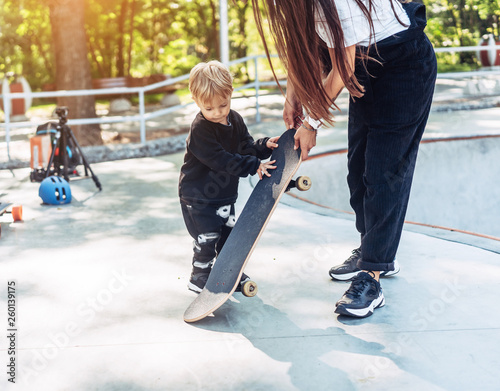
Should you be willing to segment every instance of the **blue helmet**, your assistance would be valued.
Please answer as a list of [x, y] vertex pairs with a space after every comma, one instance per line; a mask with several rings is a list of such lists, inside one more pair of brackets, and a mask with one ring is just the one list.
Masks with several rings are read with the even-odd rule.
[[53, 205], [66, 204], [71, 202], [71, 190], [68, 182], [63, 178], [56, 176], [51, 176], [44, 179], [41, 183], [39, 190], [39, 195], [42, 199], [44, 203]]

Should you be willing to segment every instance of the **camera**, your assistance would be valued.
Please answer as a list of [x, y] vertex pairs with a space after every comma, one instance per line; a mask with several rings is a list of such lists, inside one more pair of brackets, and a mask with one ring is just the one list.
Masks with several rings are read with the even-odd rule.
[[61, 122], [65, 123], [67, 118], [68, 112], [68, 107], [64, 106], [60, 106], [62, 107], [56, 107], [55, 112], [55, 113], [59, 118]]

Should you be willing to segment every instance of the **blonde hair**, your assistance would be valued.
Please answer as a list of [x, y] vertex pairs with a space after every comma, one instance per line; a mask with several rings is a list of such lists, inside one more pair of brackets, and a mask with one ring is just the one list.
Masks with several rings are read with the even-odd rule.
[[233, 82], [232, 76], [228, 68], [218, 61], [213, 60], [207, 63], [203, 62], [196, 65], [190, 72], [189, 85], [189, 89], [194, 100], [204, 104], [212, 101], [216, 97], [222, 97], [226, 98], [231, 96], [233, 91], [232, 80]]

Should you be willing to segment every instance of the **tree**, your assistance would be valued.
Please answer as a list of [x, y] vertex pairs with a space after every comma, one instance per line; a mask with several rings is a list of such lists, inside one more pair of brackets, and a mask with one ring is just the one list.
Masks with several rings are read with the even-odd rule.
[[[55, 57], [55, 73], [56, 86], [58, 90], [92, 89], [92, 81], [84, 23], [85, 0], [47, 0], [50, 12], [50, 20], [52, 28], [53, 46]], [[66, 97], [57, 99], [60, 106], [67, 106], [69, 110], [69, 118], [91, 118], [96, 116], [94, 96], [80, 96], [76, 97]], [[74, 133], [81, 145], [97, 145], [103, 143], [100, 131], [100, 125], [94, 125], [73, 126]]]
[[477, 3], [477, 9], [480, 17], [484, 22], [482, 29], [484, 30], [483, 33], [493, 33], [497, 38], [500, 34], [500, 25], [499, 27], [500, 19], [500, 0], [484, 0]]
[[[457, 46], [474, 46], [478, 44], [481, 36], [487, 33], [498, 34], [498, 18], [500, 14], [500, 0], [423, 0], [427, 7], [428, 23], [427, 32], [431, 40], [436, 47]], [[479, 66], [476, 54], [472, 52], [463, 52], [459, 53], [443, 53], [438, 56], [438, 63], [440, 71], [453, 70], [470, 70]]]
[[[250, 2], [247, 0], [242, 0], [233, 4], [233, 8], [236, 15], [235, 20], [235, 25], [234, 27], [235, 33], [231, 34], [232, 38], [231, 43], [233, 55], [233, 59], [242, 58], [248, 56], [248, 49], [246, 29], [247, 27], [248, 14], [250, 9]], [[245, 77], [245, 82], [249, 82], [250, 78], [247, 67], [240, 66], [237, 72], [237, 77]]]
[[0, 0], [0, 6], [2, 10], [0, 14], [0, 74], [13, 73], [24, 76], [28, 81], [32, 89], [36, 90], [46, 83], [50, 83], [53, 79], [53, 59], [51, 51], [51, 44], [50, 27], [48, 17], [48, 7], [35, 0], [12, 1], [8, 0]]

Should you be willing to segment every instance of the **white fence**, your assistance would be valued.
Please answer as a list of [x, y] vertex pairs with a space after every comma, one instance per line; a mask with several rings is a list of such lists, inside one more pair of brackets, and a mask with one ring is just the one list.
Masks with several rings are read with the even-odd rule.
[[[139, 100], [139, 111], [138, 115], [109, 116], [93, 118], [88, 118], [72, 119], [68, 120], [68, 125], [101, 124], [132, 122], [139, 122], [140, 141], [144, 144], [146, 141], [146, 121], [174, 112], [193, 104], [192, 102], [173, 106], [146, 113], [144, 96], [148, 92], [164, 86], [173, 85], [188, 79], [190, 75], [185, 75], [169, 79], [156, 83], [142, 87], [127, 87], [81, 90], [66, 90], [47, 92], [22, 92], [12, 93], [8, 92], [0, 96], [3, 100], [4, 104], [4, 122], [0, 124], [0, 128], [5, 128], [5, 139], [7, 146], [7, 153], [9, 161], [11, 160], [9, 147], [10, 139], [10, 130], [17, 128], [27, 128], [31, 127], [35, 128], [46, 120], [39, 123], [32, 121], [11, 122], [11, 115], [9, 111], [10, 103], [13, 99], [25, 98], [52, 98], [74, 96], [105, 95], [138, 94]], [[264, 55], [259, 55], [241, 58], [228, 63], [229, 66], [245, 62], [253, 61], [255, 70], [255, 81], [234, 89], [237, 91], [244, 89], [255, 89], [256, 107], [256, 122], [260, 122], [259, 99], [259, 89], [263, 87], [275, 85], [275, 82], [264, 81], [260, 81], [259, 72], [258, 60], [267, 57]], [[286, 80], [281, 83], [286, 86]]]
[[[0, 123], [0, 127], [5, 129], [5, 141], [7, 145], [7, 155], [10, 162], [11, 158], [9, 146], [11, 129], [20, 128], [36, 128], [40, 123], [30, 121], [18, 122], [12, 122], [9, 110], [12, 99], [27, 98], [51, 98], [73, 96], [138, 94], [139, 100], [139, 111], [138, 115], [112, 116], [93, 118], [72, 119], [68, 121], [69, 125], [95, 124], [133, 122], [139, 122], [140, 141], [144, 144], [146, 140], [146, 121], [177, 111], [193, 103], [182, 104], [146, 113], [144, 95], [149, 91], [162, 87], [175, 84], [188, 79], [189, 75], [184, 75], [142, 87], [131, 87], [64, 91], [42, 92], [29, 92], [7, 93], [0, 96], [3, 100], [5, 117], [4, 122]], [[256, 122], [260, 122], [259, 88], [276, 85], [274, 81], [260, 81], [258, 61], [267, 57], [266, 55], [255, 55], [228, 62], [229, 66], [241, 63], [254, 61], [255, 81], [239, 87], [234, 90], [255, 89]], [[491, 69], [468, 72], [460, 72], [439, 74], [438, 78], [459, 78], [500, 74], [500, 69]], [[465, 52], [485, 50], [499, 50], [498, 46], [475, 46], [448, 48], [435, 48], [436, 53], [443, 52]], [[286, 86], [286, 81], [281, 81], [282, 86]]]

